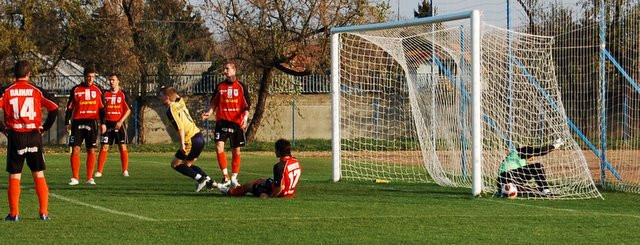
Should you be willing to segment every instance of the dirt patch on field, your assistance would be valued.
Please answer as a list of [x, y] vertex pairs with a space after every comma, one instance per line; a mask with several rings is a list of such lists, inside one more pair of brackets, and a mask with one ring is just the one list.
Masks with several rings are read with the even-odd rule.
[[[629, 183], [635, 183], [640, 184], [640, 150], [606, 150], [606, 156], [608, 161], [613, 167], [623, 178], [624, 182]], [[596, 181], [600, 179], [601, 174], [600, 169], [601, 160], [591, 151], [585, 152], [584, 154], [589, 166], [592, 176]], [[608, 180], [617, 180], [613, 174], [607, 170], [605, 175]]]
[[[386, 152], [364, 151], [344, 151], [342, 158], [344, 160], [399, 164], [400, 165], [412, 165], [414, 166], [423, 164], [423, 159], [420, 151], [390, 151]], [[640, 150], [607, 150], [607, 159], [623, 178], [626, 183], [640, 183]], [[600, 160], [592, 151], [582, 151], [587, 161], [593, 179], [598, 181], [600, 177]], [[461, 151], [438, 151], [437, 154], [441, 163], [446, 166], [453, 164], [458, 167], [460, 163], [452, 163], [460, 158]], [[293, 152], [296, 157], [313, 157], [330, 158], [332, 153], [328, 151], [316, 152], [311, 151], [309, 152]], [[497, 159], [504, 154], [501, 152], [485, 152], [485, 153]], [[615, 180], [614, 175], [607, 170], [606, 174], [607, 180]], [[565, 155], [560, 151], [556, 151], [547, 156], [553, 158], [555, 154]], [[262, 152], [253, 154], [269, 155], [274, 153], [266, 152]], [[467, 154], [467, 160], [470, 164], [471, 158], [470, 154]], [[531, 160], [536, 162], [536, 159]]]

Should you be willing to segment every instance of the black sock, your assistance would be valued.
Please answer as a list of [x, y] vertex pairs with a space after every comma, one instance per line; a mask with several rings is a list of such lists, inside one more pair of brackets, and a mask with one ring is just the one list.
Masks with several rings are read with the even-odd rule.
[[192, 169], [199, 174], [204, 177], [208, 176], [203, 170], [195, 165], [191, 165], [191, 169]]
[[176, 171], [181, 173], [186, 176], [191, 177], [189, 178], [195, 179], [198, 174], [198, 173], [191, 168], [185, 165], [186, 164], [182, 164], [175, 167], [174, 168]]

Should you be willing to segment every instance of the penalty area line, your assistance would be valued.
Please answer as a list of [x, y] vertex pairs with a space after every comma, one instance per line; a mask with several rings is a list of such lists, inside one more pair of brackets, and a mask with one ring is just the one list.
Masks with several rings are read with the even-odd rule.
[[100, 206], [90, 204], [86, 203], [76, 200], [59, 195], [53, 193], [49, 193], [49, 195], [55, 198], [72, 203], [79, 205], [88, 207], [109, 213], [120, 215], [127, 216], [147, 221], [157, 221], [159, 220], [155, 219], [139, 215], [123, 212], [115, 210]]

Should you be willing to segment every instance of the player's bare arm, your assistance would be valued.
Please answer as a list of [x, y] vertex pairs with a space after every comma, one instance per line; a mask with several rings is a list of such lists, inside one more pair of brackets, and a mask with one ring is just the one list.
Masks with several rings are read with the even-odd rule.
[[243, 116], [243, 120], [241, 124], [242, 129], [245, 130], [248, 125], [248, 116], [249, 112], [248, 110], [244, 112]]
[[283, 184], [281, 184], [277, 186], [274, 186], [274, 188], [270, 196], [268, 197], [274, 198], [279, 196], [284, 188], [283, 189]]
[[116, 131], [120, 129], [122, 126], [124, 122], [128, 117], [129, 115], [130, 117], [131, 111], [132, 110], [127, 110], [121, 119], [117, 122], [115, 127]]
[[179, 133], [181, 148], [181, 149], [186, 155], [187, 151], [186, 153], [185, 138], [185, 131], [181, 128], [177, 130], [179, 131]]
[[209, 110], [202, 113], [201, 118], [202, 121], [206, 121], [209, 117], [214, 111], [216, 109], [215, 107], [211, 107]]

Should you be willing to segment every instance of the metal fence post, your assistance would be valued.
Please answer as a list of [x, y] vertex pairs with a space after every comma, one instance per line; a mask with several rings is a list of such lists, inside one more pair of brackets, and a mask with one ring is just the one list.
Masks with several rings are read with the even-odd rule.
[[295, 96], [292, 101], [292, 136], [292, 146], [295, 146], [295, 121], [296, 107], [296, 103]]
[[138, 140], [138, 100], [134, 101], [134, 141], [137, 145], [139, 143]]

